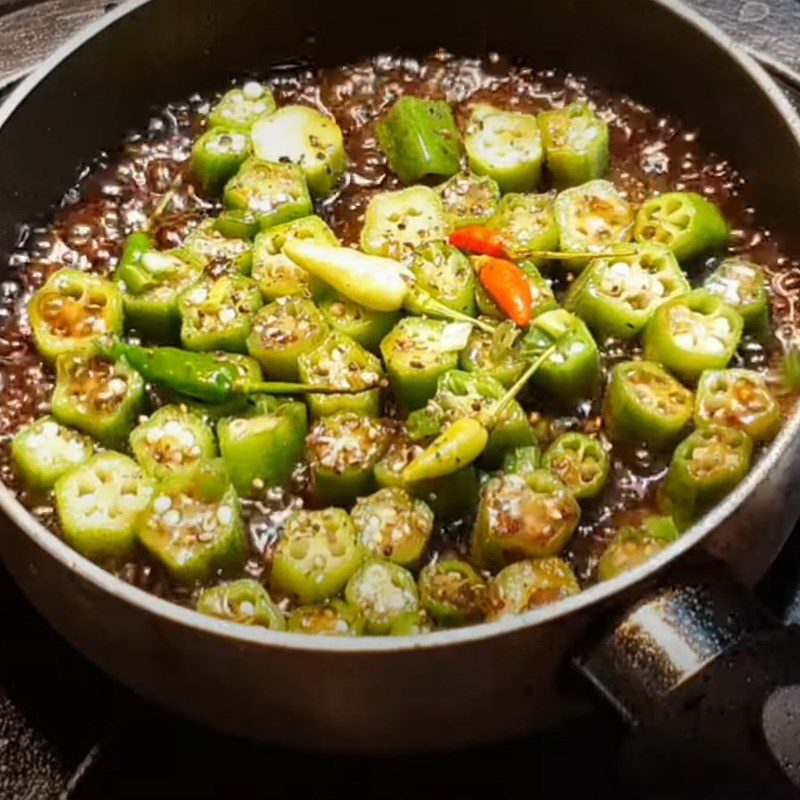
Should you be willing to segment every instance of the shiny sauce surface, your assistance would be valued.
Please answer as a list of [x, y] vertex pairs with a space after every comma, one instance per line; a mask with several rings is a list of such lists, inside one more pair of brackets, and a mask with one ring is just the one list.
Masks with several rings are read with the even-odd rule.
[[[471, 103], [479, 101], [526, 112], [539, 112], [577, 100], [589, 100], [611, 127], [611, 169], [608, 177], [634, 204], [665, 190], [699, 191], [720, 205], [734, 232], [730, 249], [763, 265], [768, 276], [775, 337], [766, 342], [744, 341], [732, 366], [749, 366], [774, 378], [781, 343], [791, 340], [800, 320], [800, 262], [784, 253], [775, 235], [759, 225], [757, 212], [748, 201], [747, 186], [731, 164], [703, 150], [702, 135], [626, 97], [611, 94], [583, 79], [554, 71], [535, 72], [491, 54], [478, 62], [437, 53], [422, 61], [381, 56], [342, 68], [283, 70], [261, 77], [272, 87], [279, 105], [303, 102], [333, 115], [343, 131], [350, 162], [340, 190], [316, 207], [345, 244], [357, 243], [367, 203], [375, 193], [400, 187], [388, 168], [375, 140], [375, 121], [403, 94], [449, 100], [462, 123]], [[187, 168], [193, 140], [203, 130], [205, 114], [219, 95], [176, 102], [154, 114], [145, 130], [131, 134], [117, 149], [84, 168], [46, 225], [21, 227], [18, 249], [9, 255], [10, 275], [0, 286], [0, 477], [42, 523], [59, 532], [50, 497], [32, 495], [19, 483], [10, 460], [9, 443], [18, 429], [47, 412], [55, 376], [39, 357], [31, 339], [26, 307], [31, 295], [55, 269], [68, 266], [109, 276], [115, 268], [126, 236], [140, 227], [171, 189], [175, 193], [168, 212], [159, 218], [155, 233], [160, 248], [174, 247], [205, 218], [219, 212], [219, 200], [203, 197], [191, 182]], [[665, 475], [668, 457], [614, 446], [612, 475], [600, 499], [584, 506], [581, 523], [564, 555], [585, 585], [593, 580], [594, 563], [613, 529], [628, 517], [652, 509], [654, 488]], [[246, 571], [254, 577], [266, 578], [275, 542], [286, 517], [306, 503], [307, 475], [300, 465], [291, 490], [267, 489], [259, 499], [242, 502], [250, 533], [251, 557]], [[531, 400], [523, 402], [544, 445], [567, 429], [596, 433], [601, 427], [598, 396], [566, 417]], [[160, 569], [144, 557], [131, 563], [106, 565], [122, 579], [179, 602], [190, 602], [190, 591], [172, 585]], [[431, 553], [466, 553], [472, 520], [465, 517], [436, 532]], [[636, 354], [638, 345], [608, 343], [601, 347], [605, 367]], [[695, 286], [715, 264], [712, 258], [688, 276]], [[569, 279], [552, 270], [556, 290], [565, 288]]]

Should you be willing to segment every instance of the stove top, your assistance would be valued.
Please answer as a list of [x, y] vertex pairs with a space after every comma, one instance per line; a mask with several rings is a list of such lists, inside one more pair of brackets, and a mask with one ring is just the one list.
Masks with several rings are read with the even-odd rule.
[[[14, 800], [222, 800], [244, 790], [249, 798], [429, 798], [513, 797], [562, 798], [588, 794], [625, 800], [666, 795], [626, 789], [624, 754], [628, 730], [612, 711], [600, 712], [565, 730], [504, 744], [445, 755], [406, 757], [361, 757], [321, 756], [232, 740], [190, 724], [144, 702], [111, 681], [63, 642], [31, 607], [0, 566], [0, 618], [4, 624], [0, 654], [0, 799]], [[692, 4], [739, 40], [758, 51], [800, 109], [800, 4], [795, 0], [692, 0]], [[19, 66], [9, 60], [4, 43], [16, 39], [15, 28], [29, 23], [32, 14], [42, 26], [59, 19], [59, 37], [112, 5], [92, 0], [49, 0], [36, 4], [19, 0], [0, 0], [0, 86]], [[759, 590], [763, 600], [788, 623], [800, 623], [800, 525]], [[40, 55], [53, 43], [37, 36], [25, 49]]]

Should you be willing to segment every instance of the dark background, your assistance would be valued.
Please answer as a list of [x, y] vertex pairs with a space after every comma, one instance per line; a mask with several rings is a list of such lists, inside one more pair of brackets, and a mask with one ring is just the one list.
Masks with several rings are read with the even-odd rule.
[[[230, 740], [188, 724], [144, 703], [107, 679], [60, 640], [28, 604], [0, 566], [0, 800], [222, 800], [241, 794], [249, 798], [473, 798], [572, 798], [582, 795], [628, 800], [660, 797], [695, 798], [690, 773], [680, 789], [645, 782], [631, 777], [626, 761], [632, 734], [612, 712], [602, 709], [571, 728], [519, 741], [454, 754], [412, 757], [352, 758], [313, 755]], [[795, 0], [692, 0], [691, 4], [759, 54], [800, 107], [800, 3]], [[112, 5], [101, 0], [0, 0], [0, 95], [60, 41]], [[800, 622], [800, 534], [798, 530], [759, 590], [763, 600], [788, 623]], [[706, 753], [691, 753], [696, 770], [703, 770]]]

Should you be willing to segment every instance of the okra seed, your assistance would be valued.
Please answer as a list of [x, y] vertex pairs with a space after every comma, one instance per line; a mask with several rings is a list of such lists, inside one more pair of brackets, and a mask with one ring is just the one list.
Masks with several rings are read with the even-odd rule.
[[163, 520], [165, 524], [171, 527], [176, 526], [181, 520], [181, 516], [180, 512], [175, 509], [170, 509], [163, 515]]
[[154, 502], [154, 507], [155, 511], [159, 513], [163, 513], [167, 511], [172, 505], [172, 501], [170, 497], [165, 495], [160, 495]]
[[223, 525], [227, 525], [231, 523], [233, 519], [233, 511], [231, 507], [227, 505], [221, 505], [217, 510], [216, 516], [218, 521]]

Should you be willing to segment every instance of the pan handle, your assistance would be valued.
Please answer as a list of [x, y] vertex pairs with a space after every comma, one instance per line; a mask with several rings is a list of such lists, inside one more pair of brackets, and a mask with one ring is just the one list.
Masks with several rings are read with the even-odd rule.
[[626, 747], [623, 768], [625, 775], [647, 797], [795, 798], [800, 787], [800, 630], [780, 625], [750, 592], [735, 582], [720, 562], [703, 562], [685, 569], [612, 620], [575, 662], [577, 667], [634, 727]]

